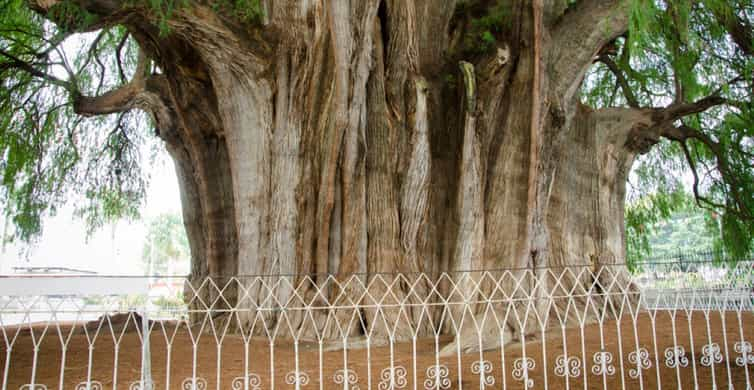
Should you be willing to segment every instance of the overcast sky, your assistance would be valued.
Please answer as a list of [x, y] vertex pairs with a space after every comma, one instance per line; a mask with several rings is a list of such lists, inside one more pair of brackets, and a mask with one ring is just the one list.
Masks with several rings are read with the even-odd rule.
[[73, 217], [71, 208], [63, 208], [56, 217], [48, 219], [44, 222], [44, 232], [38, 243], [30, 249], [27, 257], [23, 253], [24, 247], [17, 245], [8, 245], [0, 260], [0, 274], [13, 273], [13, 267], [45, 266], [66, 267], [93, 271], [103, 274], [143, 274], [141, 255], [146, 230], [145, 226], [151, 217], [167, 212], [180, 213], [180, 198], [173, 164], [165, 152], [151, 168], [151, 179], [145, 207], [142, 213], [142, 220], [134, 223], [121, 222], [115, 225], [103, 227], [87, 240], [85, 224]]

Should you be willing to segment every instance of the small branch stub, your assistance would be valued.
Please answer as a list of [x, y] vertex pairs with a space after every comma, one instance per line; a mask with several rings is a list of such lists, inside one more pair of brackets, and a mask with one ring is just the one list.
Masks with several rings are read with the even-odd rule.
[[471, 63], [464, 61], [459, 61], [459, 66], [464, 80], [464, 84], [466, 107], [467, 114], [474, 115], [476, 108], [476, 81], [474, 67]]

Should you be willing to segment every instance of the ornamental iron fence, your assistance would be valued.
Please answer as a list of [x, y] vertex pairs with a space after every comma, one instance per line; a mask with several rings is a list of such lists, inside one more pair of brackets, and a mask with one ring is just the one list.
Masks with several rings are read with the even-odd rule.
[[623, 265], [471, 271], [435, 274], [396, 274], [284, 276], [244, 276], [190, 280], [178, 277], [72, 276], [0, 276], [0, 311], [2, 390], [47, 390], [51, 389], [100, 390], [105, 388], [210, 390], [311, 389], [549, 389], [752, 388], [754, 361], [754, 262], [742, 262], [646, 265], [633, 274]]

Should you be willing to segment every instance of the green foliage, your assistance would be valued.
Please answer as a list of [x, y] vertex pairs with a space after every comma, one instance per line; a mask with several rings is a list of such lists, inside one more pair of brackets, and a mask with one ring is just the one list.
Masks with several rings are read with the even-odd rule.
[[[106, 223], [123, 218], [137, 218], [143, 203], [148, 178], [143, 173], [159, 143], [149, 130], [151, 120], [144, 112], [132, 111], [94, 117], [83, 117], [74, 112], [73, 103], [81, 96], [99, 96], [131, 81], [137, 66], [139, 48], [126, 29], [117, 25], [89, 33], [76, 33], [92, 29], [100, 19], [71, 1], [56, 2], [45, 17], [31, 10], [25, 0], [0, 0], [0, 112], [0, 196], [4, 206], [1, 210], [12, 223], [14, 228], [7, 239], [32, 240], [42, 231], [44, 217], [53, 215], [63, 203], [73, 204], [76, 214], [86, 222], [90, 232]], [[128, 0], [122, 6], [146, 8], [163, 34], [169, 34], [168, 21], [182, 9], [192, 5], [188, 0]], [[260, 0], [224, 0], [209, 3], [225, 17], [235, 17], [242, 22], [257, 23], [264, 17]]]
[[496, 0], [490, 5], [485, 2], [477, 0], [464, 0], [457, 3], [455, 12], [456, 18], [469, 18], [469, 22], [467, 26], [463, 37], [462, 52], [462, 56], [470, 56], [483, 54], [488, 52], [496, 47], [498, 39], [510, 26], [510, 6], [507, 1], [501, 0]]
[[95, 15], [83, 9], [73, 2], [69, 1], [63, 1], [55, 4], [50, 8], [49, 12], [51, 19], [58, 20], [63, 20], [67, 22], [61, 24], [63, 31], [68, 32], [76, 31], [84, 29], [92, 25], [97, 22], [99, 18]]
[[[216, 12], [225, 13], [245, 23], [255, 25], [261, 23], [264, 17], [264, 10], [260, 0], [217, 0], [209, 3]], [[189, 0], [148, 0], [147, 3], [150, 10], [158, 22], [158, 25], [162, 34], [168, 34], [170, 29], [167, 22], [173, 17], [175, 12], [183, 8], [187, 8], [191, 4]]]
[[627, 257], [629, 264], [653, 254], [653, 250], [650, 240], [657, 224], [666, 220], [678, 211], [688, 207], [690, 201], [686, 194], [680, 188], [670, 192], [658, 192], [638, 199], [628, 205], [625, 211], [626, 237]]
[[221, 0], [213, 3], [213, 6], [221, 8], [223, 7], [228, 10], [236, 17], [245, 22], [252, 24], [260, 24], [264, 17], [264, 10], [260, 1], [261, 0]]
[[668, 258], [676, 254], [680, 251], [695, 253], [713, 250], [713, 244], [719, 235], [716, 225], [707, 225], [707, 218], [715, 219], [716, 215], [694, 208], [679, 211], [653, 226], [654, 233], [649, 239], [651, 250], [651, 256], [657, 258]]
[[715, 250], [715, 243], [720, 239], [719, 218], [716, 213], [700, 209], [694, 206], [694, 200], [690, 195], [680, 191], [668, 194], [663, 193], [651, 195], [634, 202], [626, 210], [627, 242], [627, 256], [630, 264], [647, 258], [668, 259], [675, 257], [679, 252], [690, 253], [699, 253]]
[[[602, 62], [597, 62], [588, 73], [582, 89], [582, 102], [596, 108], [628, 105], [633, 100], [641, 107], [665, 107], [674, 102], [691, 104], [710, 95], [724, 99], [725, 103], [697, 114], [686, 116], [665, 126], [685, 126], [696, 129], [702, 134], [702, 138], [690, 138], [682, 142], [663, 141], [646, 156], [641, 156], [634, 165], [626, 214], [629, 254], [641, 253], [647, 247], [634, 230], [643, 223], [655, 223], [667, 217], [667, 195], [683, 187], [687, 193], [696, 193], [698, 200], [691, 203], [705, 210], [706, 215], [717, 215], [714, 223], [718, 232], [713, 243], [715, 249], [739, 256], [751, 249], [754, 238], [754, 106], [754, 58], [733, 40], [721, 17], [743, 26], [754, 26], [754, 2], [740, 0], [673, 0], [630, 0], [630, 27], [628, 33], [613, 42], [613, 50], [607, 55], [617, 66], [629, 89], [619, 87], [618, 76]], [[687, 201], [678, 198], [674, 209], [686, 208]], [[633, 213], [639, 211], [639, 216], [652, 216], [653, 221], [636, 217]]]
[[158, 22], [158, 26], [162, 34], [167, 34], [169, 31], [168, 21], [172, 18], [177, 10], [188, 6], [189, 4], [188, 0], [147, 0], [147, 4], [154, 17]]
[[188, 241], [182, 219], [178, 214], [161, 214], [152, 220], [149, 225], [147, 234], [142, 252], [142, 259], [145, 268], [145, 272], [152, 275], [157, 274], [166, 274], [170, 269], [169, 265], [181, 262], [187, 263], [190, 255]]
[[4, 12], [0, 16], [0, 154], [0, 193], [4, 206], [2, 211], [12, 221], [15, 228], [11, 238], [29, 241], [40, 233], [44, 216], [54, 214], [62, 204], [73, 201], [75, 212], [86, 220], [90, 230], [116, 219], [136, 217], [142, 204], [146, 183], [142, 170], [147, 158], [144, 153], [157, 145], [142, 125], [148, 122], [142, 112], [131, 112], [88, 118], [77, 115], [72, 108], [72, 99], [80, 94], [97, 95], [115, 88], [130, 79], [136, 66], [137, 47], [122, 27], [115, 27], [93, 33], [70, 35], [67, 28], [90, 24], [96, 19], [66, 2], [59, 3], [53, 11], [65, 28], [50, 23], [28, 9], [26, 2], [19, 0], [0, 0]]

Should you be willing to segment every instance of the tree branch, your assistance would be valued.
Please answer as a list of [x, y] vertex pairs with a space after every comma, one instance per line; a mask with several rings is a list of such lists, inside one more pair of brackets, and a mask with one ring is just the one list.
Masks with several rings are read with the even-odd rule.
[[91, 116], [124, 112], [136, 108], [142, 109], [153, 114], [159, 127], [171, 126], [172, 122], [172, 115], [167, 103], [166, 83], [164, 81], [164, 76], [155, 74], [147, 78], [136, 75], [132, 81], [115, 89], [98, 96], [87, 96], [79, 94], [75, 95], [73, 101], [74, 112], [83, 116]]
[[122, 50], [126, 43], [130, 35], [127, 31], [119, 42], [116, 47], [116, 61], [121, 82], [125, 82], [126, 78], [122, 63]]
[[652, 116], [653, 121], [658, 124], [661, 125], [671, 122], [686, 116], [703, 112], [712, 107], [725, 104], [727, 100], [717, 95], [711, 95], [692, 103], [674, 103], [664, 108], [656, 109]]
[[603, 46], [628, 30], [629, 17], [626, 2], [621, 0], [583, 0], [567, 11], [551, 31], [552, 40], [549, 49], [542, 51], [552, 53], [551, 65], [554, 87], [553, 91], [557, 98], [568, 104], [576, 94], [584, 75], [593, 62], [595, 56]]
[[126, 111], [134, 108], [133, 103], [137, 95], [144, 92], [143, 86], [133, 83], [129, 83], [98, 96], [87, 96], [79, 94], [73, 98], [73, 102], [74, 112], [80, 115], [89, 116], [109, 114]]
[[694, 179], [692, 187], [692, 190], [697, 203], [700, 207], [703, 198], [700, 193], [699, 188], [700, 181], [695, 162], [685, 141], [679, 141], [679, 142], [684, 153], [685, 158], [691, 170]]
[[636, 115], [635, 123], [628, 128], [628, 134], [626, 142], [627, 147], [640, 153], [646, 153], [663, 137], [673, 139], [674, 135], [679, 140], [685, 138], [670, 129], [674, 128], [673, 122], [687, 116], [703, 112], [712, 107], [727, 103], [727, 100], [715, 94], [704, 98], [692, 103], [675, 103], [663, 108], [637, 108], [625, 109], [629, 112], [634, 112]]
[[76, 91], [76, 86], [72, 82], [60, 79], [52, 75], [42, 71], [34, 67], [33, 64], [28, 63], [1, 49], [0, 50], [0, 55], [7, 58], [9, 62], [5, 64], [0, 64], [0, 69], [5, 68], [14, 68], [25, 72], [33, 76], [44, 80], [52, 84], [63, 88], [69, 91]]
[[78, 72], [80, 72], [88, 66], [91, 61], [97, 54], [96, 52], [99, 44], [104, 36], [106, 35], [108, 31], [107, 29], [102, 29], [97, 35], [90, 45], [89, 49], [87, 51], [87, 55], [85, 60], [83, 64], [79, 67]]
[[62, 0], [28, 0], [29, 8], [44, 17], [61, 27], [65, 30], [71, 32], [90, 32], [99, 30], [103, 28], [117, 24], [133, 14], [134, 8], [127, 8], [128, 2], [119, 0], [79, 0], [69, 2], [78, 6], [84, 10], [99, 17], [96, 22], [84, 26], [78, 25], [73, 21], [63, 18], [65, 15], [52, 12], [56, 6], [63, 2]]
[[79, 92], [75, 82], [61, 79], [36, 68], [33, 63], [26, 62], [10, 53], [0, 49], [0, 56], [7, 58], [8, 62], [0, 63], [0, 71], [12, 68], [25, 72], [32, 76], [67, 90], [72, 96], [74, 113], [84, 116], [90, 116], [123, 112], [136, 108], [141, 108], [153, 113], [158, 122], [165, 124], [171, 123], [171, 116], [162, 97], [166, 95], [164, 88], [164, 83], [157, 82], [158, 74], [148, 78], [149, 61], [145, 54], [140, 51], [136, 72], [132, 80], [120, 87], [98, 96], [89, 96], [83, 95]]
[[[666, 128], [662, 131], [661, 135], [666, 138], [679, 142], [682, 146], [685, 155], [694, 175], [694, 194], [698, 201], [702, 201], [712, 206], [722, 208], [737, 215], [740, 219], [749, 220], [754, 219], [754, 216], [741, 197], [742, 186], [737, 176], [726, 157], [722, 145], [703, 132], [697, 129], [687, 125], [682, 125]], [[736, 204], [737, 208], [732, 208], [726, 205], [715, 203], [700, 196], [699, 189], [699, 180], [695, 163], [687, 147], [686, 140], [693, 139], [698, 141], [705, 145], [713, 154], [717, 163], [717, 168], [724, 182], [728, 185], [730, 189], [729, 193]]]
[[618, 85], [626, 98], [628, 105], [633, 108], [639, 108], [639, 103], [625, 76], [619, 67], [617, 63], [610, 58], [608, 54], [603, 54], [598, 57], [598, 61], [606, 65], [611, 72], [615, 75]]

